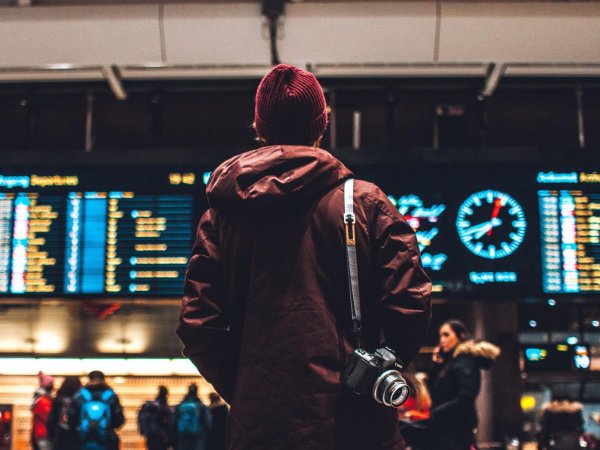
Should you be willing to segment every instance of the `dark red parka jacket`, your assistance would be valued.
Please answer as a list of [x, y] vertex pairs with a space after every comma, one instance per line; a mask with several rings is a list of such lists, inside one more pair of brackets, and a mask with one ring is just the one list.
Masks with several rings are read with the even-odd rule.
[[[228, 449], [376, 449], [401, 448], [395, 410], [347, 391], [339, 380], [356, 345], [350, 309], [343, 216], [343, 181], [354, 175], [327, 151], [312, 147], [270, 146], [238, 155], [217, 167], [206, 190], [210, 208], [202, 217], [187, 274], [178, 333], [185, 347], [184, 352], [231, 406], [228, 428]], [[407, 365], [417, 354], [430, 319], [430, 281], [422, 269], [415, 233], [376, 185], [356, 180], [354, 191], [358, 263], [365, 346], [370, 352], [379, 346], [382, 329], [387, 343]]]

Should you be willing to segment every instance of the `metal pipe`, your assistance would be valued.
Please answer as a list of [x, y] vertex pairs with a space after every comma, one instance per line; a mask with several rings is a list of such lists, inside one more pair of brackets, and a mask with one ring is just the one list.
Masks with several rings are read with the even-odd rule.
[[337, 147], [337, 124], [336, 101], [336, 94], [334, 90], [331, 90], [329, 94], [330, 119], [329, 117], [330, 122], [329, 126], [330, 132], [330, 149], [334, 151]]
[[584, 150], [585, 147], [585, 135], [584, 122], [583, 99], [583, 93], [581, 87], [577, 87], [575, 92], [577, 101], [578, 126], [578, 133], [579, 147]]
[[85, 152], [90, 153], [93, 148], [93, 112], [94, 94], [90, 92], [87, 96], [86, 120], [85, 127]]
[[361, 111], [354, 111], [353, 116], [353, 132], [352, 149], [356, 150], [360, 149], [361, 143]]
[[119, 100], [127, 100], [127, 94], [120, 79], [115, 66], [102, 66], [101, 71], [116, 98]]

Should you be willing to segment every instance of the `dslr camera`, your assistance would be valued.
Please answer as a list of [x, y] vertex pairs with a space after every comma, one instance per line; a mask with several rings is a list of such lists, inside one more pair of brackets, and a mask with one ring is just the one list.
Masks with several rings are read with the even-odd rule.
[[378, 349], [372, 354], [360, 348], [353, 352], [342, 378], [342, 383], [353, 392], [360, 395], [371, 395], [378, 403], [395, 408], [403, 404], [409, 396], [409, 386], [399, 371], [403, 368], [397, 361], [394, 351], [386, 346]]

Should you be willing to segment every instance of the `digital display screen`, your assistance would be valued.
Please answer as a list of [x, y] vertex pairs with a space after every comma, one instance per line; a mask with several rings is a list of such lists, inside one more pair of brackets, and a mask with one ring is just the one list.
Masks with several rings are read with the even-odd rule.
[[[116, 170], [103, 175], [96, 172], [79, 173], [75, 175], [29, 176], [0, 176], [0, 283], [0, 295], [101, 295], [105, 294], [128, 295], [180, 295], [198, 218], [197, 211], [206, 207], [198, 203], [204, 195], [196, 195], [194, 183], [184, 183], [181, 173], [156, 173], [154, 178], [148, 173]], [[127, 190], [91, 190], [87, 188], [125, 186]]]
[[443, 293], [449, 297], [484, 294], [488, 296], [532, 295], [539, 291], [539, 267], [531, 262], [539, 259], [537, 231], [537, 205], [534, 192], [535, 172], [527, 168], [504, 170], [488, 170], [473, 166], [439, 167], [433, 166], [424, 171], [401, 171], [391, 168], [354, 169], [356, 176], [379, 185], [415, 231], [421, 252], [423, 265], [432, 280], [434, 293]]
[[600, 293], [600, 189], [597, 184], [600, 180], [600, 175], [572, 172], [570, 173], [540, 173], [538, 180], [540, 184], [544, 184], [547, 188], [538, 191], [541, 232], [541, 261], [543, 277], [543, 289], [545, 293]]
[[589, 370], [591, 366], [591, 360], [588, 345], [582, 344], [571, 345], [567, 344], [554, 344], [548, 345], [526, 347], [522, 349], [524, 360], [524, 370], [527, 372], [561, 372], [584, 371]]
[[[432, 280], [434, 293], [452, 298], [485, 296], [499, 298], [600, 292], [600, 175], [595, 172], [542, 170], [532, 166], [450, 165], [433, 165], [410, 171], [394, 165], [351, 166], [356, 178], [377, 184], [416, 232], [424, 268]], [[66, 296], [87, 295], [180, 296], [198, 221], [208, 206], [205, 191], [211, 167], [194, 171], [158, 168], [107, 168], [67, 170], [44, 174], [0, 173], [0, 296], [24, 295]]]

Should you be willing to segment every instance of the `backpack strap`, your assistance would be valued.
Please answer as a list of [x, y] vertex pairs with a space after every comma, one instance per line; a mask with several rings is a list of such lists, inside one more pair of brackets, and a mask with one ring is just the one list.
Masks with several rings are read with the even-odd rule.
[[114, 393], [112, 390], [113, 389], [106, 389], [101, 395], [101, 400], [107, 403], [108, 403], [111, 398], [113, 397]]
[[357, 259], [356, 250], [356, 234], [355, 217], [353, 209], [353, 201], [354, 179], [351, 178], [345, 181], [344, 188], [344, 214], [343, 218], [345, 226], [345, 234], [347, 261], [352, 318], [354, 325], [354, 331], [356, 335], [358, 348], [361, 348], [362, 320], [360, 305], [360, 300]]
[[90, 391], [86, 388], [82, 388], [81, 390], [80, 388], [80, 394], [82, 398], [83, 398], [85, 402], [88, 402], [92, 400], [92, 395]]

